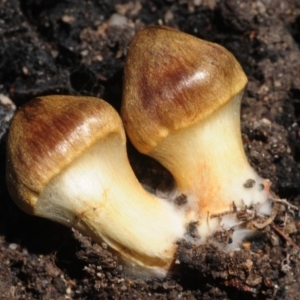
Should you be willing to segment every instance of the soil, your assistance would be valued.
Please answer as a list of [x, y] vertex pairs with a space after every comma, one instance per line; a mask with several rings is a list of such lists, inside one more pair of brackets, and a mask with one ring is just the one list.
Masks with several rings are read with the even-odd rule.
[[[220, 0], [138, 0], [134, 1], [120, 0], [51, 1], [47, 0], [0, 0], [0, 223], [0, 299], [299, 299], [300, 283], [300, 222], [297, 210], [300, 204], [300, 3], [294, 0], [250, 0], [246, 1]], [[241, 250], [230, 253], [224, 253], [211, 244], [196, 246], [183, 241], [179, 243], [175, 264], [176, 269], [167, 279], [159, 280], [125, 277], [123, 263], [103, 244], [99, 246], [77, 232], [46, 220], [24, 214], [11, 200], [5, 184], [5, 152], [7, 132], [14, 109], [36, 96], [54, 94], [90, 95], [103, 98], [119, 110], [121, 99], [123, 66], [127, 47], [135, 32], [146, 25], [167, 25], [204, 39], [219, 43], [229, 49], [237, 58], [247, 74], [249, 81], [242, 103], [242, 132], [244, 144], [250, 162], [263, 177], [271, 180], [273, 190], [279, 198], [288, 200], [295, 208], [285, 203], [277, 203], [277, 214], [274, 220], [265, 226], [259, 235], [244, 243]], [[159, 164], [140, 154], [129, 144], [128, 149], [132, 165], [141, 182], [154, 189], [163, 189], [173, 184], [172, 178]]]

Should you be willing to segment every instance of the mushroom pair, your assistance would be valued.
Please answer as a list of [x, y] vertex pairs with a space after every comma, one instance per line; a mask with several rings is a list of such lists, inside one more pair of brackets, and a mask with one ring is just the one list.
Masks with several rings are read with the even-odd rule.
[[[209, 219], [207, 215], [214, 215], [235, 207], [256, 206], [257, 213], [269, 214], [268, 191], [263, 181], [249, 165], [244, 152], [240, 132], [239, 116], [240, 100], [247, 80], [239, 64], [229, 52], [220, 46], [165, 27], [151, 27], [142, 30], [135, 36], [130, 46], [125, 66], [124, 83], [124, 96], [121, 112], [127, 134], [138, 150], [155, 158], [172, 173], [176, 181], [178, 194], [185, 194], [188, 200], [186, 205], [178, 207], [171, 201], [161, 199], [145, 191], [137, 180], [129, 164], [126, 152], [126, 142], [122, 122], [116, 111], [104, 101], [92, 97], [50, 96], [37, 98], [24, 105], [16, 114], [12, 122], [7, 145], [7, 181], [10, 194], [16, 203], [25, 211], [73, 227], [90, 236], [97, 242], [103, 241], [116, 251], [132, 266], [138, 266], [150, 273], [162, 276], [166, 274], [173, 263], [178, 241], [184, 237], [188, 222], [198, 222], [200, 241], [204, 242], [209, 235], [222, 226], [230, 227], [236, 225], [238, 221], [233, 213], [220, 218]], [[251, 181], [251, 186], [244, 184]]]

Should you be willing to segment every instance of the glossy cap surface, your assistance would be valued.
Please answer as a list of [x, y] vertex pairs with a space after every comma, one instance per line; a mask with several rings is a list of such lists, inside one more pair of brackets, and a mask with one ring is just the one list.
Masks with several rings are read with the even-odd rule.
[[160, 143], [168, 134], [190, 126], [207, 117], [244, 89], [247, 79], [240, 65], [233, 55], [222, 46], [202, 40], [171, 28], [154, 26], [140, 30], [133, 39], [129, 48], [124, 71], [124, 81], [123, 100], [121, 113], [126, 131], [134, 145], [143, 153], [148, 153]]
[[19, 109], [13, 119], [9, 133], [7, 145], [7, 182], [10, 194], [16, 203], [28, 213], [33, 213], [34, 206], [39, 195], [51, 179], [67, 167], [86, 150], [95, 144], [98, 140], [103, 138], [114, 132], [120, 133], [123, 138], [125, 144], [125, 136], [120, 118], [115, 110], [107, 103], [100, 99], [91, 97], [61, 96], [44, 96], [31, 100]]

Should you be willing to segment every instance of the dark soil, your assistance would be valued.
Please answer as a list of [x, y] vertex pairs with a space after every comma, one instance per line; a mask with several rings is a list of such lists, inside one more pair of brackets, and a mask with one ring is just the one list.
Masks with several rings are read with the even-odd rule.
[[[280, 205], [279, 212], [274, 222], [263, 229], [261, 235], [244, 244], [242, 250], [229, 254], [221, 252], [210, 245], [196, 247], [185, 242], [180, 244], [176, 260], [176, 271], [166, 280], [147, 280], [124, 277], [122, 262], [103, 245], [93, 244], [88, 238], [52, 222], [27, 215], [17, 208], [8, 195], [5, 183], [5, 150], [8, 125], [13, 112], [13, 106], [3, 95], [11, 99], [17, 107], [36, 96], [54, 94], [91, 95], [101, 97], [119, 109], [121, 98], [123, 65], [127, 47], [136, 30], [148, 25], [164, 24], [205, 39], [221, 44], [233, 52], [243, 67], [249, 79], [242, 106], [242, 131], [245, 148], [251, 163], [262, 176], [272, 181], [272, 189], [280, 198], [284, 198], [297, 207], [300, 203], [300, 2], [293, 0], [250, 0], [246, 1], [222, 0], [154, 0], [150, 1], [102, 0], [69, 1], [45, 0], [0, 0], [0, 95], [0, 201], [0, 299], [246, 299], [298, 299], [300, 290], [300, 254], [299, 249], [300, 241], [298, 212], [285, 205]], [[137, 175], [142, 182], [154, 188], [172, 185], [172, 177], [155, 162], [139, 154], [129, 145], [130, 160]], [[297, 226], [289, 232], [282, 232], [282, 223]], [[119, 24], [114, 24], [113, 13], [124, 16]]]

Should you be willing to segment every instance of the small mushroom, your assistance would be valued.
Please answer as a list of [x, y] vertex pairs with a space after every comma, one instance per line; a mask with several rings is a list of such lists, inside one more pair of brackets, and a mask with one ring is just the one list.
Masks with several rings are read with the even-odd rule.
[[125, 135], [120, 117], [110, 105], [100, 99], [89, 97], [59, 96], [47, 96], [34, 99], [19, 109], [12, 121], [8, 139], [7, 152], [7, 182], [9, 191], [16, 204], [28, 213], [46, 218], [77, 229], [84, 234], [91, 237], [97, 242], [105, 242], [128, 262], [128, 267], [137, 266], [136, 270], [146, 270], [145, 275], [165, 275], [172, 264], [177, 246], [176, 241], [183, 237], [185, 230], [185, 214], [171, 203], [156, 197], [145, 191], [136, 178], [131, 168], [127, 157]]
[[255, 206], [257, 214], [270, 214], [271, 206], [268, 199], [269, 191], [268, 181], [263, 180], [249, 164], [244, 151], [240, 130], [240, 104], [247, 81], [246, 76], [238, 62], [232, 54], [220, 45], [202, 40], [170, 28], [154, 26], [140, 30], [130, 44], [124, 70], [124, 87], [121, 114], [126, 132], [135, 147], [141, 152], [154, 158], [169, 170], [175, 179], [179, 193], [187, 196], [190, 206], [198, 215], [200, 236], [204, 238], [220, 226], [229, 228], [239, 222], [234, 213], [223, 217], [210, 219], [210, 215], [215, 215], [241, 208]]

